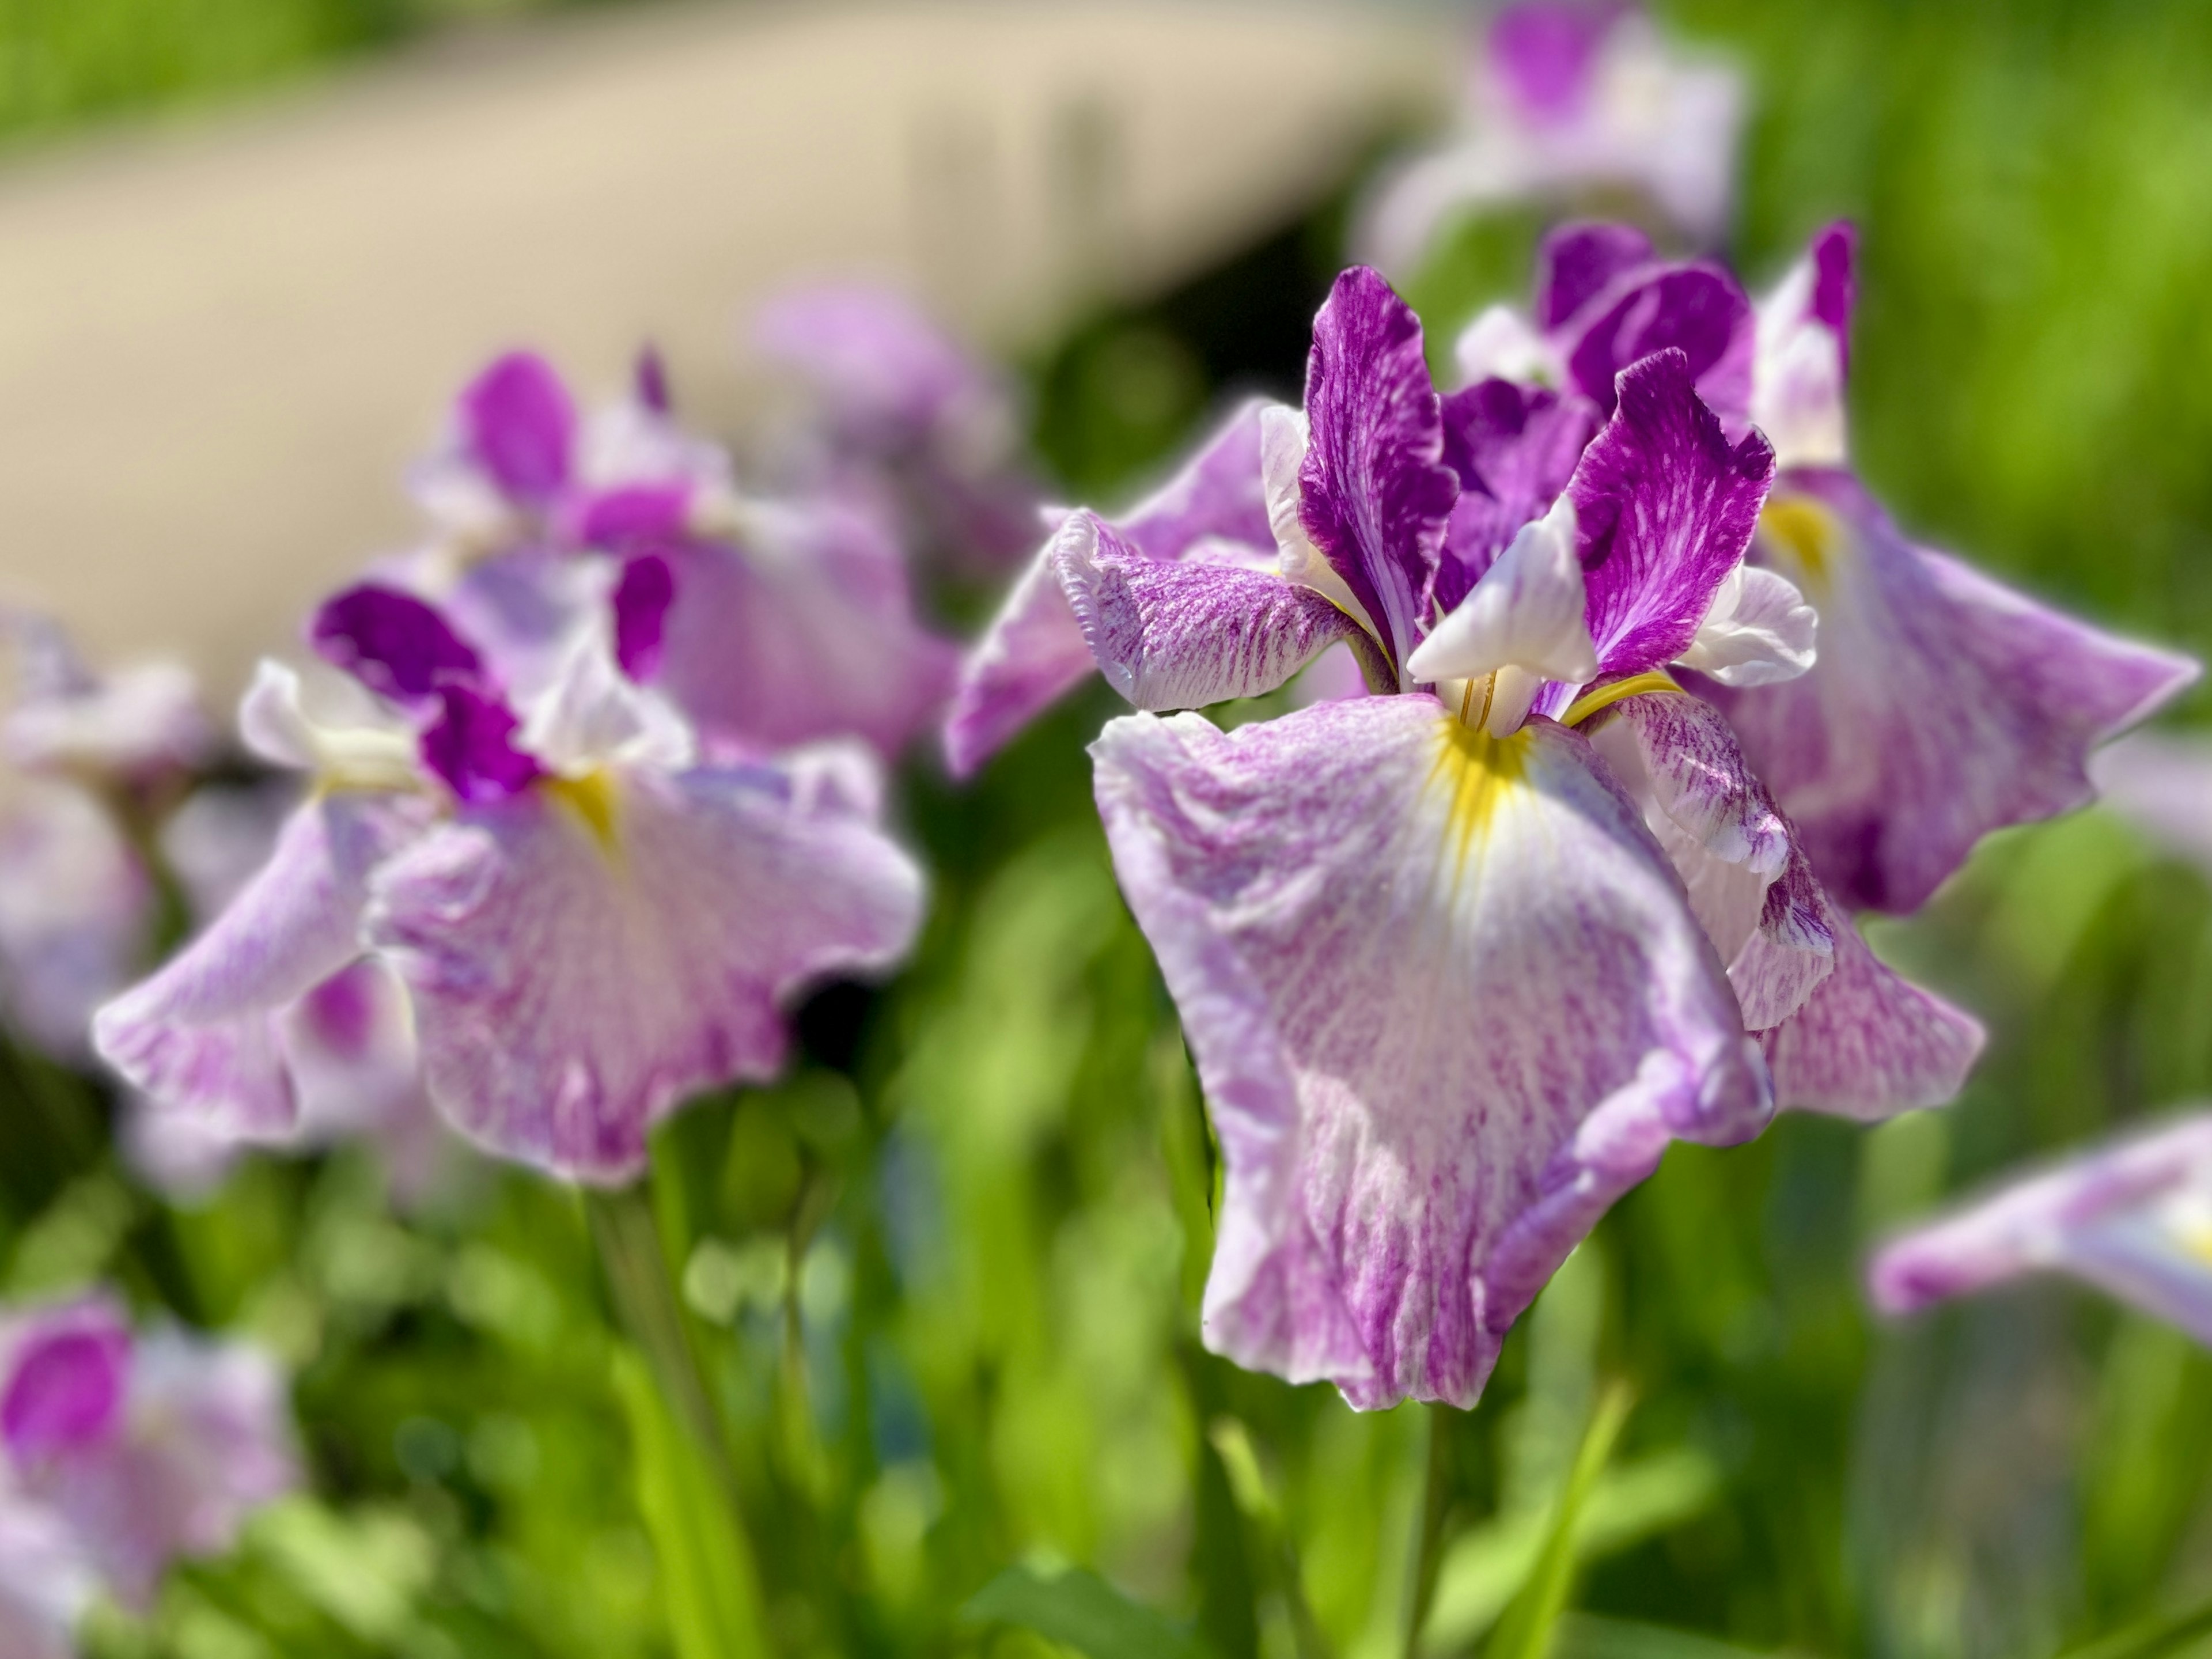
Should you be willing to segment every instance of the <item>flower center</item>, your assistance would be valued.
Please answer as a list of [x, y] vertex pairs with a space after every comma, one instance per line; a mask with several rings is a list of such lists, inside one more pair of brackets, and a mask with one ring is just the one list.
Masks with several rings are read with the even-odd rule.
[[1838, 526], [1833, 515], [1821, 504], [1802, 495], [1771, 496], [1759, 513], [1759, 527], [1771, 544], [1795, 561], [1801, 576], [1801, 586], [1826, 586], [1830, 567], [1840, 540]]

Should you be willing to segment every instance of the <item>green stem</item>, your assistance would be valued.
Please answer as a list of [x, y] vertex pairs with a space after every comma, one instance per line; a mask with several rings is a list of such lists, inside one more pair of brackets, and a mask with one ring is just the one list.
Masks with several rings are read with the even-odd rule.
[[1414, 1659], [1433, 1597], [1441, 1560], [1444, 1528], [1451, 1498], [1450, 1419], [1444, 1414], [1454, 1409], [1437, 1402], [1425, 1407], [1428, 1436], [1425, 1480], [1419, 1517], [1403, 1651], [1407, 1659]]
[[741, 1521], [733, 1462], [720, 1413], [689, 1332], [681, 1300], [664, 1250], [647, 1184], [643, 1180], [614, 1190], [586, 1189], [585, 1206], [619, 1320], [642, 1352], [672, 1416], [683, 1425], [709, 1462], [734, 1522]]

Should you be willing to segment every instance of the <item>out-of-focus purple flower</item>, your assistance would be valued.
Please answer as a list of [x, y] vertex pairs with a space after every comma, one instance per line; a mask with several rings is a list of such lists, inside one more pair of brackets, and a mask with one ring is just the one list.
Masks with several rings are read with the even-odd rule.
[[1739, 76], [1724, 64], [1679, 53], [1664, 44], [1640, 8], [1613, 0], [1523, 0], [1495, 13], [1475, 54], [1457, 130], [1444, 145], [1387, 174], [1363, 210], [1356, 240], [1364, 258], [1394, 273], [1413, 268], [1443, 225], [1457, 215], [1534, 200], [1574, 202], [1607, 191], [1634, 191], [1697, 243], [1717, 241], [1730, 214], [1743, 92]]
[[158, 660], [100, 675], [86, 664], [58, 623], [35, 613], [11, 611], [3, 619], [16, 650], [15, 696], [0, 728], [0, 744], [9, 763], [27, 771], [76, 778], [98, 787], [135, 787], [189, 770], [210, 757], [214, 738], [200, 707], [197, 684], [189, 670], [176, 663]]
[[811, 488], [885, 487], [928, 544], [954, 568], [988, 573], [1003, 569], [1034, 550], [1041, 490], [1020, 459], [1015, 396], [1004, 378], [944, 331], [908, 295], [861, 283], [801, 288], [769, 301], [756, 316], [753, 339], [763, 354], [794, 370], [808, 382], [816, 403], [816, 422], [796, 459]]
[[18, 1315], [0, 1327], [0, 1443], [10, 1489], [51, 1521], [41, 1529], [49, 1547], [73, 1549], [123, 1604], [143, 1611], [172, 1561], [227, 1552], [248, 1515], [295, 1487], [298, 1479], [282, 1372], [264, 1352], [240, 1342], [214, 1343], [165, 1328], [135, 1336], [115, 1304], [100, 1297]]
[[2212, 874], [2212, 746], [2197, 736], [2165, 732], [2143, 732], [2127, 735], [2098, 751], [2088, 762], [2088, 775], [2103, 800], [2168, 850]]
[[1896, 1316], [2041, 1271], [2069, 1273], [2182, 1328], [2201, 1343], [2212, 1344], [2212, 1115], [2199, 1110], [2136, 1132], [1972, 1200], [1946, 1218], [1916, 1228], [1885, 1245], [1871, 1261], [1868, 1283], [1877, 1308]]
[[877, 828], [873, 768], [863, 755], [702, 765], [690, 727], [669, 702], [625, 677], [615, 659], [626, 613], [634, 646], [648, 631], [651, 594], [571, 638], [560, 670], [533, 696], [517, 699], [440, 611], [405, 595], [356, 589], [326, 605], [313, 632], [320, 651], [384, 696], [350, 726], [313, 719], [297, 676], [266, 665], [241, 717], [249, 740], [264, 756], [315, 773], [319, 785], [287, 824], [267, 867], [203, 935], [153, 978], [100, 1012], [94, 1030], [102, 1052], [133, 1084], [170, 1109], [193, 1111], [245, 1138], [283, 1138], [362, 1122], [412, 1127], [424, 1091], [449, 1122], [495, 1152], [582, 1180], [619, 1182], [641, 1167], [647, 1127], [699, 1087], [773, 1073], [786, 1049], [782, 1004], [799, 986], [833, 973], [881, 967], [905, 950], [920, 920], [920, 872]]
[[98, 1576], [61, 1516], [15, 1492], [0, 1489], [0, 1652], [13, 1659], [74, 1659], [76, 1625], [97, 1593]]
[[1822, 616], [1819, 665], [1791, 684], [1713, 691], [1761, 776], [1801, 830], [1821, 879], [1852, 906], [1901, 912], [1918, 907], [1988, 830], [2063, 812], [2093, 796], [2084, 764], [2091, 749], [2155, 711], [2197, 678], [2194, 662], [2094, 629], [1906, 538], [1845, 466], [1843, 386], [1852, 282], [1850, 233], [1840, 225], [1821, 234], [1806, 258], [1759, 310], [1757, 370], [1748, 413], [1787, 447], [1753, 557], [1803, 591]]
[[[419, 472], [416, 489], [443, 533], [428, 550], [386, 573], [391, 582], [437, 605], [470, 639], [503, 685], [528, 696], [562, 668], [572, 635], [605, 608], [611, 590], [663, 578], [654, 653], [629, 661], [683, 708], [712, 750], [744, 754], [856, 735], [890, 758], [935, 719], [950, 689], [957, 653], [918, 622], [904, 552], [878, 507], [824, 489], [785, 501], [739, 492], [724, 452], [685, 433], [671, 415], [657, 365], [631, 398], [584, 420], [549, 364], [521, 353], [496, 362], [465, 390], [443, 447]], [[416, 678], [461, 673], [462, 665], [424, 664]]]

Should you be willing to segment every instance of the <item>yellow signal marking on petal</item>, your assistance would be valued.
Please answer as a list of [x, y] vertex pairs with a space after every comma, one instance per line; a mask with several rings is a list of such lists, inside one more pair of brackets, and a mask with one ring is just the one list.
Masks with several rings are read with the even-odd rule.
[[616, 847], [618, 792], [611, 775], [602, 768], [577, 777], [547, 775], [539, 781], [548, 793], [575, 811], [605, 851], [611, 853]]
[[1664, 671], [1648, 671], [1596, 688], [1573, 702], [1561, 718], [1560, 724], [1576, 727], [1601, 710], [1628, 697], [1655, 692], [1679, 692], [1682, 690]]
[[2174, 1224], [2171, 1230], [2175, 1241], [2185, 1253], [2203, 1264], [2212, 1267], [2212, 1220], [2193, 1219]]
[[1440, 722], [1442, 741], [1431, 779], [1451, 791], [1447, 820], [1449, 842], [1462, 864], [1477, 842], [1486, 835], [1501, 805], [1525, 777], [1530, 738], [1526, 727], [1503, 738], [1494, 738], [1480, 727], [1449, 716]]
[[1803, 495], [1791, 495], [1769, 498], [1760, 512], [1759, 529], [1794, 558], [1807, 583], [1825, 585], [1842, 535], [1834, 514], [1819, 502]]

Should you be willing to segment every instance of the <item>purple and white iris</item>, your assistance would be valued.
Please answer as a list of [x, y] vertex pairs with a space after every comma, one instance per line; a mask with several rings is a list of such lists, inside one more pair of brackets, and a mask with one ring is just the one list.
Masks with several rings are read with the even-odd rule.
[[1948, 1298], [1984, 1291], [2031, 1273], [2057, 1272], [2085, 1281], [2212, 1345], [2212, 1115], [2200, 1110], [2128, 1135], [1970, 1202], [1948, 1218], [1917, 1228], [1884, 1245], [1870, 1265], [1869, 1280], [1875, 1304], [1887, 1314], [1905, 1314]]
[[291, 670], [265, 663], [240, 714], [248, 746], [313, 781], [264, 867], [217, 920], [160, 972], [101, 1011], [94, 1028], [101, 1054], [154, 1100], [248, 1139], [288, 1139], [305, 1119], [370, 1111], [422, 1088], [447, 1121], [493, 1152], [582, 1181], [620, 1182], [642, 1168], [647, 1129], [696, 1090], [775, 1072], [787, 1046], [782, 1006], [799, 988], [828, 975], [879, 969], [905, 951], [920, 921], [922, 879], [909, 859], [878, 829], [878, 770], [865, 750], [836, 745], [743, 763], [702, 759], [691, 728], [670, 702], [624, 672], [658, 655], [673, 607], [660, 557], [633, 558], [609, 605], [571, 633], [542, 687], [525, 696], [437, 609], [399, 589], [366, 583], [326, 602], [310, 632], [340, 699], [319, 708], [317, 690]]
[[441, 605], [518, 686], [534, 690], [558, 666], [568, 634], [640, 558], [657, 559], [672, 597], [654, 661], [631, 665], [682, 708], [710, 750], [742, 757], [833, 737], [860, 736], [889, 758], [933, 720], [950, 687], [957, 653], [917, 622], [904, 552], [884, 513], [862, 498], [821, 491], [787, 500], [742, 492], [722, 450], [686, 433], [672, 417], [657, 358], [645, 358], [632, 396], [586, 421], [550, 365], [531, 353], [497, 359], [462, 392], [441, 447], [417, 471], [414, 489], [439, 530], [430, 547], [391, 570], [392, 579]]
[[[1356, 1406], [1475, 1398], [1512, 1321], [1616, 1195], [1649, 1174], [1672, 1139], [1734, 1142], [1764, 1126], [1782, 1079], [1785, 1102], [1869, 1116], [1948, 1097], [1980, 1041], [1973, 1023], [1887, 974], [1835, 915], [1717, 715], [1665, 677], [1671, 663], [1746, 684], [1802, 674], [1812, 658], [1813, 618], [1786, 580], [1742, 568], [1773, 465], [1762, 438], [1730, 439], [1697, 395], [1691, 358], [1670, 343], [1609, 377], [1608, 418], [1589, 399], [1497, 380], [1440, 400], [1427, 379], [1418, 321], [1376, 274], [1346, 271], [1316, 319], [1304, 408], [1243, 410], [1171, 490], [1121, 524], [1073, 514], [976, 655], [1018, 708], [1025, 623], [1067, 616], [1111, 684], [1142, 709], [1188, 708], [1271, 690], [1327, 648], [1349, 647], [1376, 696], [1323, 704], [1226, 734], [1194, 714], [1117, 719], [1095, 744], [1097, 795], [1122, 887], [1175, 994], [1223, 1144], [1227, 1187], [1204, 1316], [1208, 1344], [1246, 1365], [1336, 1383]], [[1633, 795], [1604, 756], [1632, 768]]]
[[1641, 8], [1620, 0], [1520, 0], [1493, 15], [1473, 57], [1456, 131], [1445, 144], [1388, 174], [1364, 210], [1357, 240], [1364, 258], [1394, 273], [1413, 269], [1441, 228], [1456, 215], [1535, 200], [1576, 202], [1608, 191], [1632, 191], [1697, 244], [1712, 244], [1726, 228], [1734, 192], [1736, 143], [1745, 102], [1741, 77], [1725, 64], [1682, 54], [1664, 43]]
[[246, 1343], [212, 1341], [167, 1328], [135, 1334], [117, 1304], [97, 1296], [0, 1320], [0, 1650], [25, 1656], [70, 1652], [69, 1631], [94, 1593], [103, 1589], [127, 1607], [144, 1611], [173, 1561], [226, 1553], [251, 1513], [290, 1492], [300, 1483], [283, 1376], [270, 1357]]

